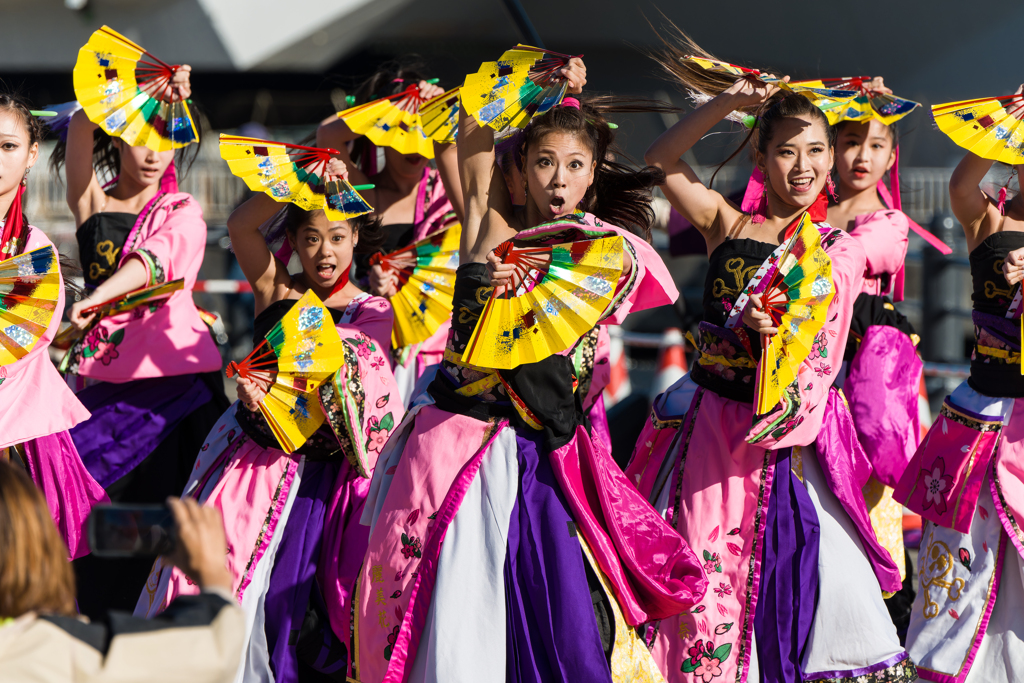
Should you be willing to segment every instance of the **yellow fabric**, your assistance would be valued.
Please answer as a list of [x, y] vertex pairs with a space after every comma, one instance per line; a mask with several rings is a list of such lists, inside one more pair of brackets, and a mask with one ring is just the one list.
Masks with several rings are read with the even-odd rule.
[[[873, 529], [880, 544], [887, 549], [899, 569], [901, 580], [905, 580], [906, 565], [902, 526], [903, 506], [892, 498], [894, 489], [887, 486], [872, 476], [862, 490], [864, 495]], [[891, 597], [891, 593], [885, 593], [885, 597]]]
[[665, 683], [665, 680], [646, 646], [637, 635], [634, 629], [630, 628], [625, 621], [620, 607], [608, 581], [599, 568], [584, 538], [578, 534], [578, 538], [585, 557], [602, 585], [613, 611], [615, 639], [610, 662], [613, 683]]

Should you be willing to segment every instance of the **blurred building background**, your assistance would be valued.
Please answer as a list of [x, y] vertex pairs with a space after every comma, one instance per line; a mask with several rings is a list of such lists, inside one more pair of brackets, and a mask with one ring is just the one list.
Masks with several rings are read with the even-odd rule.
[[[344, 107], [344, 97], [382, 61], [417, 53], [442, 86], [453, 87], [469, 72], [525, 38], [513, 15], [517, 5], [527, 13], [547, 48], [585, 56], [590, 91], [661, 99], [686, 107], [688, 99], [663, 78], [645, 52], [658, 46], [657, 27], [669, 18], [719, 58], [802, 78], [882, 75], [898, 95], [926, 104], [901, 124], [901, 160], [905, 210], [920, 224], [939, 233], [956, 251], [944, 259], [913, 236], [908, 261], [907, 300], [899, 307], [921, 330], [926, 360], [964, 364], [970, 341], [970, 281], [962, 232], [949, 216], [946, 183], [961, 152], [945, 136], [932, 130], [928, 104], [1013, 92], [1019, 77], [990, 58], [982, 67], [978, 57], [999, 55], [1001, 46], [1014, 46], [1024, 26], [1024, 6], [1001, 6], [997, 21], [988, 13], [966, 11], [961, 2], [897, 0], [799, 6], [741, 0], [715, 4], [695, 1], [618, 3], [607, 0], [226, 0], [0, 0], [0, 79], [6, 88], [23, 92], [36, 106], [73, 100], [71, 72], [79, 49], [94, 30], [106, 23], [166, 61], [193, 65], [193, 97], [203, 110], [207, 130], [201, 158], [183, 184], [202, 204], [211, 229], [204, 278], [227, 278], [232, 263], [223, 226], [227, 215], [243, 194], [242, 182], [229, 175], [217, 152], [213, 131], [233, 131], [246, 124], [260, 124], [272, 138], [298, 140], [312, 132], [319, 120]], [[668, 259], [684, 295], [673, 309], [633, 317], [626, 327], [653, 334], [671, 326], [691, 327], [699, 319], [705, 255], [669, 256], [669, 235], [661, 233], [656, 242]], [[65, 252], [74, 253], [73, 224], [63, 202], [63, 188], [41, 172], [31, 176], [29, 217], [55, 237]], [[649, 143], [675, 121], [675, 117], [640, 113], [617, 119], [620, 145], [628, 156], [639, 160]], [[722, 134], [710, 136], [693, 150], [693, 161], [705, 177], [737, 147], [745, 132], [722, 126]], [[629, 346], [635, 388], [650, 382], [656, 350]], [[200, 294], [201, 304], [222, 312], [229, 323], [252, 316], [235, 300]], [[719, 174], [715, 187], [727, 192], [742, 188], [750, 168], [742, 158]], [[939, 398], [953, 381], [959, 368], [946, 368], [929, 377], [929, 394]], [[242, 342], [224, 352], [235, 357], [246, 350]]]

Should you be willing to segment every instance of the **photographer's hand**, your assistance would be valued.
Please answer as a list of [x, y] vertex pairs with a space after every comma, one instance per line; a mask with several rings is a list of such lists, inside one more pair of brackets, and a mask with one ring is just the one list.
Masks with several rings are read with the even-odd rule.
[[217, 588], [232, 592], [233, 579], [226, 566], [225, 558], [227, 546], [221, 514], [214, 508], [201, 506], [191, 498], [180, 499], [170, 498], [166, 501], [172, 511], [177, 528], [175, 549], [166, 559], [179, 568], [202, 589]]

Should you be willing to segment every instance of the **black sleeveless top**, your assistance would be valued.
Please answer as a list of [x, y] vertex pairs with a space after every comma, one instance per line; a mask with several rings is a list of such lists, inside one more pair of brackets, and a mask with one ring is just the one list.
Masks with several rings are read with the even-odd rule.
[[102, 212], [91, 215], [78, 229], [76, 235], [85, 282], [88, 287], [96, 288], [115, 272], [127, 238], [137, 219], [137, 214], [118, 212]]
[[[330, 426], [326, 422], [294, 453], [304, 455], [310, 461], [323, 461], [343, 458], [341, 447]], [[251, 411], [241, 403], [236, 408], [236, 419], [245, 434], [262, 448], [280, 448], [280, 445], [260, 411]], [[298, 300], [294, 299], [284, 299], [272, 303], [257, 316], [254, 322], [254, 348], [264, 341], [267, 333], [289, 312]], [[328, 307], [335, 324], [340, 323], [344, 313]]]
[[[505, 417], [523, 429], [530, 430], [519, 415], [501, 383], [490, 393], [483, 396], [464, 396], [457, 393], [459, 389], [478, 380], [481, 374], [453, 360], [463, 354], [491, 291], [485, 264], [471, 263], [458, 266], [454, 288], [452, 327], [447, 343], [446, 356], [428, 389], [438, 407], [448, 412], [467, 415], [482, 420]], [[574, 388], [576, 378], [572, 357], [554, 355], [536, 363], [524, 364], [514, 369], [496, 371], [502, 380], [541, 422], [547, 446], [553, 450], [567, 443], [575, 432], [576, 426], [583, 423], [581, 399]]]
[[1007, 283], [1002, 271], [1002, 265], [1009, 252], [1024, 247], [1024, 232], [998, 232], [989, 236], [969, 254], [969, 259], [973, 289], [972, 298], [974, 310], [997, 316], [1005, 316], [1013, 296], [1012, 288]]
[[[998, 232], [989, 236], [969, 254], [973, 290], [972, 294], [975, 343], [971, 360], [971, 374], [967, 382], [972, 388], [988, 396], [1017, 398], [1024, 397], [1024, 378], [1020, 373], [1019, 357], [1021, 346], [1019, 320], [1006, 320], [1006, 315], [1012, 302], [1015, 288], [1007, 283], [1002, 271], [1002, 265], [1009, 252], [1024, 247], [1024, 232]], [[1016, 355], [1018, 360], [1013, 363], [1007, 354]]]
[[[776, 249], [778, 245], [746, 238], [724, 240], [709, 256], [709, 268], [705, 283], [703, 300], [704, 314], [698, 347], [713, 338], [721, 340], [708, 326], [723, 328], [737, 299], [747, 284], [760, 267]], [[754, 373], [754, 369], [733, 370], [727, 377], [722, 374], [716, 374], [697, 362], [690, 373], [694, 382], [724, 397], [737, 401], [752, 402], [754, 397], [754, 384], [753, 379], [743, 380]], [[754, 360], [760, 357], [761, 350], [760, 335], [748, 334]]]

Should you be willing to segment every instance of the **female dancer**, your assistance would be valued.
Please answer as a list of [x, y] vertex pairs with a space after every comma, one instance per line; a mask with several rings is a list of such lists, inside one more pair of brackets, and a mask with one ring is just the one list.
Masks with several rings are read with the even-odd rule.
[[[88, 553], [85, 525], [89, 511], [95, 503], [108, 501], [106, 494], [84, 467], [68, 430], [89, 417], [89, 413], [62, 380], [49, 359], [48, 348], [59, 326], [65, 298], [62, 276], [54, 315], [47, 329], [29, 353], [12, 364], [0, 367], [0, 449], [12, 448], [23, 461], [34, 481], [44, 494], [56, 525], [67, 548], [70, 560]], [[29, 225], [22, 211], [23, 198], [30, 170], [38, 159], [38, 145], [43, 133], [42, 126], [22, 99], [8, 94], [0, 94], [0, 217], [0, 261], [53, 244], [41, 230]]]
[[[192, 292], [205, 250], [206, 226], [195, 198], [178, 190], [173, 151], [157, 152], [109, 137], [80, 110], [70, 118], [66, 140], [57, 144], [53, 159], [55, 172], [64, 167], [68, 204], [74, 217], [88, 296], [74, 304], [67, 315], [74, 326], [88, 333], [69, 350], [68, 373], [78, 376], [78, 397], [93, 415], [70, 433], [86, 467], [114, 502], [157, 503], [180, 493], [189, 475], [192, 455], [227, 404], [220, 375], [221, 356], [193, 301]], [[80, 609], [87, 615], [99, 617], [108, 609], [132, 609], [151, 564], [141, 559], [99, 560], [86, 556], [76, 563]], [[144, 287], [183, 278], [185, 287], [164, 301], [92, 323], [94, 315], [83, 313], [87, 308]], [[173, 97], [184, 99], [190, 96], [189, 67], [184, 65], [172, 79]], [[101, 185], [97, 171], [116, 176], [111, 187]]]
[[[283, 452], [255, 404], [265, 395], [255, 383], [239, 378], [239, 401], [222, 415], [199, 452], [185, 495], [219, 509], [227, 520], [228, 566], [234, 577], [235, 594], [247, 616], [248, 645], [238, 680], [296, 681], [301, 667], [312, 666], [327, 674], [349, 675], [351, 595], [366, 548], [368, 530], [358, 523], [379, 451], [404, 413], [386, 357], [394, 316], [388, 300], [361, 291], [348, 277], [354, 250], [378, 248], [382, 237], [377, 219], [367, 216], [339, 222], [330, 222], [322, 211], [307, 212], [294, 205], [287, 206], [286, 235], [303, 268], [295, 277], [271, 252], [258, 228], [277, 214], [281, 204], [260, 193], [234, 211], [227, 222], [235, 253], [255, 295], [254, 346], [310, 289], [325, 303], [347, 348], [343, 366], [318, 391], [327, 422], [293, 454]], [[157, 561], [136, 608], [136, 614], [153, 616], [179, 595], [196, 592], [188, 576]], [[328, 174], [345, 177], [345, 165], [337, 159], [329, 163]]]
[[[323, 121], [317, 131], [317, 146], [337, 149], [348, 166], [355, 184], [373, 183], [375, 188], [363, 193], [381, 219], [386, 235], [381, 251], [389, 253], [456, 224], [462, 217], [462, 200], [457, 171], [454, 145], [434, 144], [436, 168], [430, 166], [429, 159], [418, 154], [404, 155], [389, 146], [384, 148], [384, 169], [377, 168], [377, 147], [368, 140], [353, 133], [346, 122], [334, 115]], [[391, 350], [395, 376], [403, 402], [407, 406], [412, 399], [417, 381], [427, 368], [441, 362], [449, 327], [447, 322], [427, 340], [413, 346]], [[416, 84], [423, 99], [428, 100], [445, 92], [440, 87], [426, 81], [415, 65], [389, 61], [356, 90], [355, 105], [400, 93]], [[356, 259], [355, 279], [373, 294], [391, 298], [399, 287], [396, 276], [378, 266], [370, 266], [367, 257]]]
[[[847, 398], [858, 438], [874, 469], [864, 493], [875, 532], [906, 580], [906, 562], [902, 532], [903, 507], [892, 499], [893, 490], [919, 444], [921, 435], [918, 400], [923, 364], [915, 349], [919, 339], [909, 321], [892, 304], [903, 299], [904, 260], [907, 250], [910, 219], [897, 206], [882, 177], [896, 173], [898, 135], [895, 123], [887, 125], [874, 118], [867, 122], [843, 121], [836, 125], [836, 151], [837, 201], [828, 208], [828, 224], [844, 230], [864, 247], [866, 264], [859, 295], [855, 300], [842, 371], [836, 381]], [[908, 585], [906, 597], [887, 601], [899, 633], [906, 635], [912, 591]], [[878, 92], [890, 92], [879, 77], [867, 86]], [[898, 179], [889, 181], [898, 194]]]
[[[678, 47], [672, 44], [658, 61], [686, 86], [714, 97], [661, 136], [647, 152], [647, 162], [666, 171], [665, 193], [676, 210], [704, 234], [711, 263], [705, 286], [704, 318], [696, 342], [701, 357], [686, 377], [656, 399], [652, 417], [641, 436], [626, 474], [702, 555], [711, 588], [699, 607], [659, 625], [653, 651], [666, 677], [673, 681], [714, 680], [758, 681], [831, 680], [910, 681], [915, 677], [883, 602], [880, 588], [894, 592], [900, 585], [899, 570], [874, 535], [861, 489], [871, 472], [839, 392], [832, 387], [865, 265], [865, 254], [857, 241], [823, 223], [828, 199], [823, 191], [833, 162], [833, 134], [823, 113], [802, 95], [783, 93], [753, 77], [732, 81], [680, 61], [684, 55], [705, 54], [684, 35]], [[831, 262], [833, 293], [824, 325], [779, 406], [760, 416], [752, 409], [763, 336], [777, 333], [752, 287], [783, 250], [789, 231], [808, 212]], [[757, 114], [751, 139], [757, 168], [765, 178], [761, 203], [754, 217], [742, 212], [716, 192], [704, 186], [680, 157], [718, 122], [739, 109]]]
[[926, 519], [920, 554], [920, 588], [912, 610], [906, 647], [918, 665], [922, 680], [1007, 683], [1024, 677], [1024, 615], [1019, 606], [1024, 603], [1024, 537], [1020, 525], [1024, 492], [1021, 412], [1024, 408], [1024, 377], [1020, 372], [1021, 265], [1024, 260], [1024, 202], [1019, 194], [1005, 204], [1005, 216], [998, 203], [979, 188], [993, 162], [968, 152], [955, 170], [950, 181], [951, 209], [965, 230], [973, 285], [973, 316], [976, 338], [971, 363], [971, 376], [945, 399], [939, 416], [913, 458], [897, 488], [895, 498]]
[[[624, 274], [604, 322], [619, 323], [628, 311], [668, 303], [676, 293], [654, 249], [634, 233], [608, 224], [609, 219], [645, 233], [652, 219], [649, 189], [658, 176], [647, 169], [636, 173], [605, 158], [613, 133], [599, 110], [568, 97], [563, 104], [530, 122], [523, 140], [527, 206], [514, 213], [501, 171], [495, 165], [493, 132], [461, 113], [458, 152], [467, 213], [455, 290], [455, 315], [443, 362], [423, 401], [414, 405], [381, 454], [363, 519], [372, 526], [369, 547], [360, 576], [357, 610], [357, 679], [431, 681], [657, 681], [661, 676], [631, 626], [690, 608], [706, 586], [693, 554], [631, 487], [604, 448], [592, 441], [580, 418], [580, 401], [568, 353], [503, 371], [466, 365], [460, 359], [492, 288], [508, 281], [508, 271], [491, 252], [506, 239], [535, 244], [623, 236]], [[561, 72], [572, 92], [579, 92], [586, 78], [583, 63], [576, 59]]]

